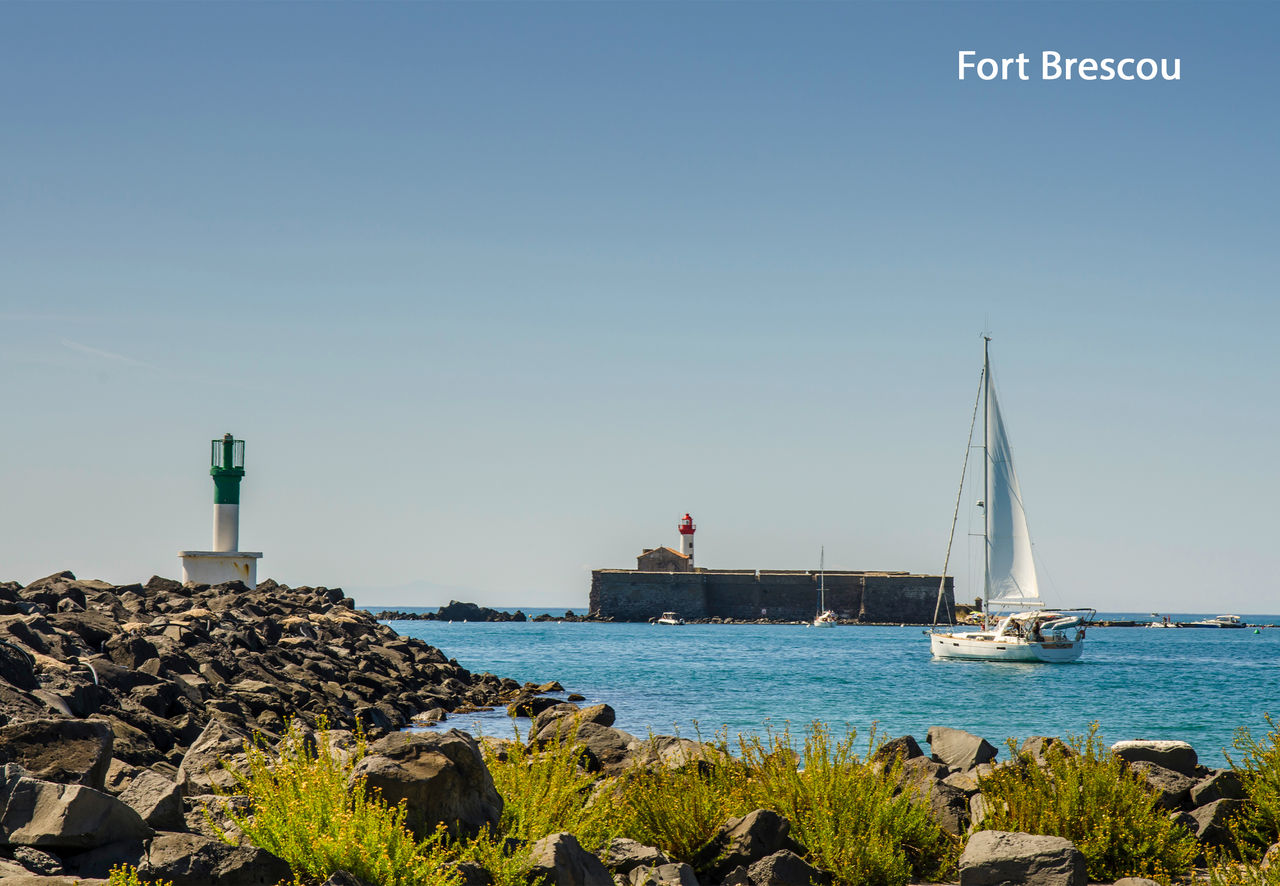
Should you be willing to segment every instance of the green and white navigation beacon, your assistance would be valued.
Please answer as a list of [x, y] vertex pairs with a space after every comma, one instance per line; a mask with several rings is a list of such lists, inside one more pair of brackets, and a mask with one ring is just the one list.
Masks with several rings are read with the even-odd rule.
[[251, 588], [257, 585], [256, 572], [257, 562], [262, 556], [261, 552], [238, 551], [240, 491], [241, 481], [244, 475], [244, 440], [235, 440], [230, 433], [211, 441], [211, 473], [215, 488], [214, 498], [213, 551], [181, 551], [180, 556], [182, 563], [183, 581], [213, 585], [236, 580]]

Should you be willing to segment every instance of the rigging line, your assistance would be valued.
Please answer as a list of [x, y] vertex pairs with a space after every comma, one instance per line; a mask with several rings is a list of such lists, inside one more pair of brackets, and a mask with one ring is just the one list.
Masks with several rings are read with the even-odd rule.
[[[962, 470], [961, 484], [958, 490], [944, 563], [935, 608], [933, 623], [938, 624], [938, 616], [945, 589], [945, 583], [958, 515], [964, 487], [964, 481], [967, 471], [967, 466], [972, 448], [972, 441], [978, 407], [981, 402], [986, 369], [985, 364], [980, 374], [978, 392], [973, 410]], [[952, 620], [949, 615], [948, 624], [953, 624]]]

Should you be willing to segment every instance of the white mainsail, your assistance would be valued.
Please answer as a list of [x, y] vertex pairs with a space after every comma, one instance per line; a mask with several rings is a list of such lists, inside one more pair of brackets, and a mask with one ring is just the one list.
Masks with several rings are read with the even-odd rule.
[[987, 385], [987, 485], [985, 503], [987, 514], [987, 594], [992, 606], [1002, 608], [1032, 607], [1041, 605], [1029, 531], [1006, 429], [1001, 415], [994, 385], [988, 372]]

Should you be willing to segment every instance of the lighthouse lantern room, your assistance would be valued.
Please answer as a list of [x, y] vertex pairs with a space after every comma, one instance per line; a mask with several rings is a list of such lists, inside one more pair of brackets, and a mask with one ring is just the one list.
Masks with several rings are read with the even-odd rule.
[[678, 530], [680, 534], [680, 553], [686, 555], [689, 559], [689, 567], [693, 569], [694, 551], [694, 534], [697, 528], [688, 512], [678, 523]]
[[250, 588], [256, 586], [256, 566], [262, 552], [244, 552], [238, 550], [240, 484], [244, 474], [244, 441], [236, 439], [229, 433], [211, 442], [211, 475], [215, 485], [214, 504], [213, 542], [211, 551], [180, 551], [184, 581], [213, 585], [238, 579]]

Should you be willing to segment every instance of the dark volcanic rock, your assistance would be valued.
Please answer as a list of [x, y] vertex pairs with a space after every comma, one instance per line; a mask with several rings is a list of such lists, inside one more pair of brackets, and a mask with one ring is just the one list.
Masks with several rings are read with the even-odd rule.
[[770, 810], [758, 809], [743, 817], [729, 819], [703, 848], [698, 851], [691, 860], [695, 869], [708, 875], [713, 882], [718, 882], [728, 873], [741, 866], [747, 867], [781, 849], [798, 849], [789, 838], [790, 824], [785, 818]]
[[178, 831], [184, 829], [183, 789], [181, 785], [151, 770], [144, 770], [138, 774], [119, 796], [120, 800], [133, 808], [147, 824], [158, 830]]
[[556, 833], [548, 836], [536, 842], [530, 850], [531, 867], [530, 879], [545, 878], [551, 886], [606, 886], [613, 883], [612, 876], [599, 859], [582, 848], [575, 836], [568, 833]]
[[1180, 741], [1156, 740], [1133, 740], [1117, 742], [1111, 746], [1111, 752], [1128, 762], [1148, 761], [1191, 777], [1197, 776], [1197, 753], [1190, 744]]
[[1144, 780], [1149, 788], [1160, 794], [1160, 806], [1166, 809], [1173, 810], [1182, 808], [1188, 800], [1196, 780], [1180, 773], [1145, 760], [1130, 764], [1130, 768]]
[[747, 871], [754, 886], [825, 886], [831, 882], [831, 875], [812, 866], [794, 853], [787, 850], [780, 850], [751, 865]]
[[192, 834], [166, 833], [158, 835], [149, 845], [146, 862], [139, 866], [140, 878], [171, 881], [176, 886], [201, 886], [212, 883], [222, 886], [269, 886], [291, 878], [290, 868], [284, 861], [264, 850], [248, 845], [233, 847], [219, 841]]
[[888, 764], [895, 759], [905, 761], [923, 756], [923, 752], [913, 736], [905, 735], [887, 741], [878, 747], [872, 756], [872, 760], [884, 764]]
[[559, 699], [542, 696], [520, 697], [508, 706], [508, 716], [517, 717], [535, 717], [542, 712], [565, 703]]
[[1231, 818], [1237, 813], [1243, 804], [1240, 800], [1220, 799], [1195, 809], [1190, 813], [1195, 822], [1195, 833], [1198, 840], [1202, 843], [1210, 845], [1224, 845], [1231, 841], [1229, 826]]
[[113, 735], [108, 725], [100, 721], [38, 719], [13, 724], [0, 728], [0, 764], [19, 763], [35, 778], [67, 784], [78, 784], [101, 790], [104, 786], [106, 773], [112, 757]]
[[79, 785], [64, 785], [23, 777], [6, 783], [3, 812], [0, 822], [0, 843], [70, 850], [91, 848], [116, 841], [150, 836], [153, 832], [134, 810], [114, 797]]
[[111, 868], [119, 864], [134, 865], [142, 881], [169, 881], [175, 886], [267, 886], [291, 880], [291, 871], [285, 862], [267, 851], [249, 845], [233, 846], [204, 835], [185, 833], [159, 833], [153, 839], [117, 842], [75, 857], [73, 862], [81, 876], [106, 878]]
[[[46, 719], [105, 731], [110, 747], [103, 757], [136, 767], [180, 764], [214, 718], [231, 737], [200, 761], [187, 760], [183, 781], [207, 779], [221, 751], [239, 751], [238, 745], [260, 730], [270, 738], [285, 731], [290, 719], [313, 726], [323, 719], [331, 729], [352, 729], [360, 722], [372, 739], [407, 726], [414, 715], [431, 708], [444, 712], [509, 702], [519, 684], [489, 675], [474, 676], [430, 646], [401, 637], [352, 605], [338, 588], [290, 588], [268, 581], [255, 591], [233, 581], [213, 588], [153, 577], [145, 584], [115, 586], [61, 572], [23, 586], [11, 582], [0, 586], [0, 728]], [[102, 786], [104, 772], [85, 760], [85, 753], [49, 733], [47, 758], [63, 770], [46, 770], [30, 756], [38, 742], [0, 744], [0, 761], [21, 760], [40, 778]]]
[[997, 749], [983, 738], [961, 730], [945, 727], [933, 726], [928, 729], [927, 740], [931, 747], [933, 759], [954, 770], [966, 771], [974, 768], [978, 765], [994, 760], [997, 754]]
[[1027, 886], [1084, 886], [1088, 882], [1084, 856], [1067, 840], [1062, 838], [996, 831], [979, 831], [971, 837], [960, 859], [960, 886], [1006, 886], [1011, 883]]
[[[522, 687], [489, 674], [473, 675], [433, 647], [398, 635], [355, 606], [338, 588], [290, 588], [268, 581], [252, 590], [236, 581], [211, 587], [152, 577], [145, 585], [82, 581], [64, 571], [24, 586], [0, 582], [0, 842], [0, 878], [8, 883], [14, 871], [61, 874], [60, 864], [84, 877], [105, 876], [111, 864], [136, 860], [145, 876], [182, 883], [273, 883], [289, 875], [278, 860], [246, 850], [235, 856], [213, 837], [199, 809], [214, 786], [233, 789], [234, 779], [220, 766], [224, 759], [243, 767], [245, 742], [273, 744], [294, 725], [302, 735], [322, 723], [338, 737], [362, 724], [371, 741], [401, 728], [422, 711], [450, 712], [509, 703]], [[464, 832], [495, 824], [502, 805], [472, 740], [450, 732], [445, 743], [404, 763], [413, 771], [413, 812], [424, 824], [443, 819]], [[612, 712], [601, 708], [591, 716], [605, 720]], [[21, 846], [25, 868], [12, 860]]]
[[388, 804], [394, 805], [404, 800], [407, 807], [407, 825], [420, 835], [430, 834], [440, 822], [455, 833], [473, 834], [485, 828], [496, 828], [503, 805], [475, 740], [466, 733], [450, 730], [444, 733], [400, 734], [386, 737], [370, 745], [366, 756], [355, 767], [351, 779], [365, 778], [369, 788], [376, 789]]
[[34, 660], [31, 655], [20, 647], [8, 641], [0, 641], [0, 680], [4, 680], [17, 689], [26, 690], [32, 690], [38, 688], [34, 667]]
[[629, 733], [610, 727], [605, 727], [592, 722], [577, 722], [571, 717], [561, 717], [550, 722], [530, 739], [531, 746], [541, 746], [555, 739], [567, 740], [571, 738], [583, 748], [583, 765], [589, 771], [612, 775], [622, 774], [633, 763], [634, 755], [643, 751], [642, 743]]
[[248, 736], [224, 720], [213, 718], [183, 756], [177, 779], [187, 794], [209, 793], [213, 787], [230, 791], [237, 783], [233, 775], [223, 764], [223, 760], [233, 765], [245, 762], [244, 746]]
[[1244, 785], [1239, 775], [1233, 769], [1218, 770], [1196, 783], [1190, 792], [1190, 801], [1192, 806], [1199, 807], [1220, 799], [1243, 800], [1246, 796]]
[[396, 610], [384, 610], [375, 614], [374, 618], [379, 621], [412, 620], [429, 620], [465, 622], [526, 622], [528, 617], [521, 611], [511, 613], [477, 605], [473, 603], [450, 600], [450, 604], [440, 607], [436, 613], [412, 613]]

